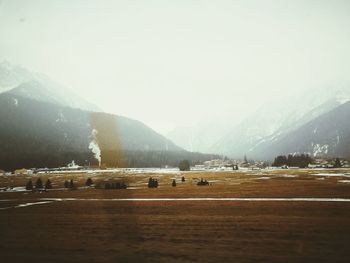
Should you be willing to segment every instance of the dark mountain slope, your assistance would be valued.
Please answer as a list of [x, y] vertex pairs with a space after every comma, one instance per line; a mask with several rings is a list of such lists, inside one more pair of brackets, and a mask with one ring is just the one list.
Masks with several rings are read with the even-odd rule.
[[84, 111], [67, 108], [54, 105], [47, 103], [38, 102], [9, 94], [2, 94], [0, 97], [0, 118], [1, 122], [0, 137], [0, 167], [9, 170], [22, 167], [56, 167], [61, 165], [65, 165], [73, 160], [82, 163], [86, 160], [96, 162], [87, 142], [90, 135], [88, 124], [88, 117]]
[[303, 125], [295, 130], [288, 133], [282, 136], [277, 137], [273, 140], [264, 142], [254, 149], [252, 155], [265, 159], [271, 159], [277, 155], [281, 154], [296, 153], [309, 153], [314, 157], [324, 157], [322, 156], [334, 157], [338, 156], [345, 157], [350, 157], [350, 102], [347, 102]]
[[[138, 121], [115, 115], [103, 113], [90, 112], [25, 98], [8, 93], [2, 93], [0, 97], [0, 118], [1, 122], [0, 137], [0, 169], [11, 170], [18, 168], [45, 167], [52, 167], [65, 166], [73, 160], [80, 165], [93, 164], [97, 165], [100, 154], [103, 163], [109, 166], [123, 166], [138, 165], [142, 166], [159, 165], [176, 165], [177, 161], [185, 157], [190, 157], [194, 160], [210, 159], [211, 156], [186, 152], [164, 137]], [[171, 163], [166, 163], [168, 156], [173, 156]]]
[[254, 154], [260, 146], [268, 142], [274, 140], [291, 132], [306, 124], [316, 118], [334, 109], [350, 99], [350, 90], [348, 86], [340, 86], [338, 87], [324, 88], [295, 94], [294, 96], [287, 96], [272, 100], [261, 107], [253, 114], [237, 125], [232, 128], [230, 132], [218, 139], [218, 141], [212, 145], [210, 152], [219, 153], [235, 158], [242, 158], [245, 154], [250, 158], [256, 159], [262, 157]]

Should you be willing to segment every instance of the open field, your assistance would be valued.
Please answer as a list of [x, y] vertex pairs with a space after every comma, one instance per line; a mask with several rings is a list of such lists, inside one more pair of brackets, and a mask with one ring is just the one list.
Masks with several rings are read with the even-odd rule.
[[[350, 170], [340, 169], [336, 170], [275, 170], [216, 172], [158, 172], [139, 173], [129, 171], [117, 172], [60, 174], [40, 175], [44, 182], [49, 176], [55, 189], [42, 193], [25, 192], [17, 188], [0, 193], [0, 248], [1, 262], [204, 262], [348, 262], [350, 257], [348, 246], [350, 239], [350, 201]], [[119, 178], [129, 184], [130, 189], [122, 190], [86, 189], [82, 187], [89, 176], [96, 182], [102, 183], [107, 180]], [[22, 187], [30, 177], [35, 181], [38, 176], [0, 176], [0, 187]], [[64, 180], [73, 179], [81, 188], [75, 191], [62, 188]], [[147, 189], [147, 181], [150, 176], [158, 178], [160, 185], [158, 189]], [[204, 200], [196, 199], [179, 200], [172, 198], [248, 198], [244, 200]], [[196, 182], [201, 178], [206, 179], [210, 182], [210, 186], [197, 186]], [[171, 187], [172, 177], [177, 179], [177, 187]], [[272, 199], [259, 200], [258, 198], [286, 198], [286, 200]], [[181, 184], [181, 176], [187, 179]], [[328, 198], [340, 198], [331, 202]], [[300, 200], [289, 198], [306, 198]], [[314, 201], [310, 198], [321, 198]]]

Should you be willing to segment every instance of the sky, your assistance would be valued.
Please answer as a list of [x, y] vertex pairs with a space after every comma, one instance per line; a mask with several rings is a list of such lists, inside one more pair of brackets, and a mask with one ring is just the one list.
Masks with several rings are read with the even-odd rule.
[[106, 111], [140, 120], [163, 134], [178, 126], [187, 126], [209, 118], [226, 118], [239, 121], [268, 101], [297, 92], [309, 92], [316, 89], [349, 82], [350, 56], [350, 1], [275, 0], [209, 1], [178, 0], [172, 1], [43, 0], [0, 0], [0, 61], [4, 60], [21, 65], [31, 70], [44, 73], [100, 107]]

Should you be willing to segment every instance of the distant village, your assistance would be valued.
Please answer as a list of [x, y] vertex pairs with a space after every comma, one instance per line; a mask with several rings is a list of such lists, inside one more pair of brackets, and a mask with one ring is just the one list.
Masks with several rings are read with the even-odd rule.
[[[265, 161], [260, 161], [248, 160], [246, 157], [242, 160], [230, 159], [226, 158], [220, 159], [215, 159], [192, 165], [185, 169], [179, 169], [184, 171], [193, 170], [238, 170], [242, 169], [245, 170], [274, 169], [295, 169], [304, 168], [308, 169], [327, 168], [350, 168], [350, 163], [348, 160], [339, 158], [326, 159], [320, 158], [314, 159], [304, 167], [288, 165], [284, 163], [276, 163], [276, 158], [274, 163], [270, 163]], [[30, 175], [34, 174], [57, 173], [64, 173], [94, 170], [104, 170], [108, 169], [104, 167], [89, 167], [76, 165], [74, 161], [65, 167], [51, 168], [46, 168], [18, 169], [11, 172], [0, 170], [0, 175]], [[166, 166], [161, 168], [119, 168], [124, 170], [133, 169], [177, 169], [180, 167], [170, 167]]]
[[[230, 168], [230, 167], [234, 168], [238, 166], [238, 168], [251, 169], [279, 168], [291, 169], [295, 168], [299, 168], [301, 167], [284, 165], [275, 166], [271, 163], [265, 161], [243, 160], [230, 160], [216, 159], [214, 160], [206, 161], [202, 164], [193, 166], [196, 169], [221, 169]], [[350, 162], [345, 159], [339, 159], [341, 165], [336, 165], [336, 158], [332, 159], [325, 159], [319, 158], [321, 159], [314, 159], [313, 162], [308, 164], [306, 168], [314, 169], [317, 168], [350, 168]]]

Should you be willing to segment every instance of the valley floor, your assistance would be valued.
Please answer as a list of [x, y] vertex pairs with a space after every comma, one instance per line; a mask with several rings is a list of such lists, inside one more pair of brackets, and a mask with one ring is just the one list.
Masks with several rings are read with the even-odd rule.
[[[350, 236], [350, 171], [343, 169], [336, 170], [266, 170], [256, 171], [161, 173], [134, 173], [130, 172], [85, 174], [68, 174], [40, 175], [44, 182], [49, 176], [55, 189], [41, 193], [24, 192], [19, 188], [0, 193], [0, 252], [1, 262], [348, 262], [350, 254], [348, 247]], [[85, 189], [83, 185], [89, 176], [95, 183], [118, 178], [128, 183], [131, 188], [123, 190]], [[29, 177], [33, 178], [34, 183], [38, 176], [0, 176], [0, 187], [19, 187], [24, 186]], [[73, 179], [81, 188], [75, 191], [62, 189], [63, 181]], [[158, 189], [147, 189], [147, 181], [150, 176], [158, 178], [160, 185]], [[202, 177], [210, 182], [210, 186], [197, 186], [196, 183]], [[177, 187], [171, 187], [171, 182], [174, 177], [177, 181]], [[182, 175], [186, 178], [186, 182], [181, 182]]]

